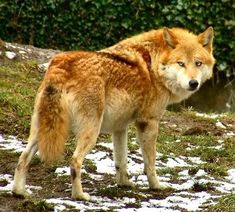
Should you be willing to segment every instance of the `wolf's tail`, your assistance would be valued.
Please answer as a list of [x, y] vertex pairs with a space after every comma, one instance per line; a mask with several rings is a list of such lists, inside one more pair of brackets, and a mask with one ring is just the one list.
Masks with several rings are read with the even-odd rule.
[[68, 107], [62, 97], [62, 92], [56, 86], [52, 85], [48, 85], [42, 92], [41, 96], [39, 97], [37, 106], [38, 124], [38, 146], [41, 159], [46, 163], [51, 163], [56, 161], [60, 159], [64, 152], [65, 141], [66, 141], [68, 135], [69, 119]]

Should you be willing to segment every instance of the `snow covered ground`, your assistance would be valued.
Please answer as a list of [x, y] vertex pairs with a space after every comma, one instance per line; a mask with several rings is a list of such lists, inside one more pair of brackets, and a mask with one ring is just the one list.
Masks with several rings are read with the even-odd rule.
[[[134, 197], [132, 198], [125, 197], [112, 199], [91, 194], [91, 202], [75, 201], [68, 197], [63, 197], [50, 199], [46, 199], [46, 202], [55, 204], [54, 211], [62, 211], [69, 207], [73, 207], [81, 211], [90, 210], [105, 210], [112, 209], [116, 211], [126, 212], [131, 211], [159, 211], [163, 212], [178, 211], [182, 209], [189, 211], [201, 211], [205, 205], [215, 204], [221, 196], [230, 193], [235, 192], [235, 168], [228, 170], [228, 175], [222, 179], [218, 180], [216, 179], [204, 170], [200, 169], [193, 175], [189, 173], [189, 169], [196, 165], [206, 163], [197, 157], [176, 156], [173, 154], [163, 156], [168, 159], [161, 161], [162, 154], [158, 152], [156, 164], [157, 169], [181, 167], [182, 171], [178, 173], [179, 178], [177, 183], [173, 182], [171, 174], [165, 174], [164, 176], [160, 176], [160, 180], [171, 186], [174, 190], [170, 195], [162, 199], [156, 199], [149, 195], [148, 201], [142, 201], [138, 208], [127, 208], [126, 205], [130, 205], [137, 201]], [[98, 179], [102, 181], [105, 173], [113, 175], [115, 174], [115, 168], [113, 160], [108, 151], [101, 151], [93, 150], [87, 155], [86, 159], [91, 159], [97, 168], [97, 173], [95, 174], [88, 173], [91, 179]], [[129, 154], [128, 159], [128, 167], [134, 183], [146, 189], [148, 185], [146, 176], [142, 174], [143, 172], [143, 163], [141, 154], [138, 150], [135, 154]], [[0, 136], [0, 149], [11, 150], [17, 152], [21, 152], [25, 146], [24, 144], [13, 136], [7, 137]], [[11, 189], [13, 176], [6, 173], [6, 174], [0, 176], [0, 180], [4, 180], [7, 181], [7, 185], [0, 187], [0, 191], [9, 192]], [[200, 192], [193, 191], [193, 187], [196, 183], [202, 185], [209, 184], [213, 186], [215, 192], [200, 191]], [[55, 172], [60, 176], [63, 175], [69, 175], [70, 171], [69, 167], [58, 167]], [[107, 141], [101, 141], [97, 145], [105, 148], [97, 148], [100, 149], [112, 149], [112, 144]], [[27, 190], [31, 193], [38, 189], [43, 189], [39, 187], [27, 185]], [[223, 140], [220, 140], [218, 145], [212, 148], [223, 148]], [[149, 194], [140, 190], [139, 195], [147, 196]], [[226, 136], [234, 136], [233, 132]], [[223, 126], [217, 123], [218, 127], [222, 127]], [[82, 172], [87, 172], [84, 168]], [[107, 187], [112, 187], [112, 185], [107, 185]], [[178, 139], [174, 142], [180, 142]]]

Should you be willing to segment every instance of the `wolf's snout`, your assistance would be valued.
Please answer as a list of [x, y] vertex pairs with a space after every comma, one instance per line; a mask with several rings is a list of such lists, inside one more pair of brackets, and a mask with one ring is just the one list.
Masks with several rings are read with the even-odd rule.
[[190, 80], [189, 83], [189, 89], [191, 90], [195, 90], [198, 86], [199, 84], [197, 80]]

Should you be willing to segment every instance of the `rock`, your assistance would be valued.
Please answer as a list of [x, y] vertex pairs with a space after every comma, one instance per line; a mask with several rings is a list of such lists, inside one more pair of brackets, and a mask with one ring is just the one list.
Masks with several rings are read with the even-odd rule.
[[6, 57], [11, 60], [15, 58], [16, 57], [16, 53], [11, 51], [6, 51], [5, 54]]
[[60, 52], [59, 50], [47, 49], [43, 49], [35, 47], [30, 45], [26, 45], [14, 43], [11, 43], [5, 42], [0, 39], [0, 65], [4, 65], [10, 63], [14, 60], [14, 62], [34, 61], [38, 64], [42, 64], [41, 70], [45, 70], [46, 69], [46, 65], [44, 64], [48, 63], [51, 58], [56, 54]]

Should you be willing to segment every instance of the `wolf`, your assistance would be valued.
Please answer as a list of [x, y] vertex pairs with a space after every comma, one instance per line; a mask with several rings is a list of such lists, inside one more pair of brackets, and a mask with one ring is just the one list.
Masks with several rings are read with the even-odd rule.
[[151, 189], [166, 189], [167, 185], [159, 181], [156, 171], [155, 163], [156, 155], [156, 142], [160, 120], [167, 106], [187, 98], [199, 89], [204, 82], [212, 77], [215, 60], [213, 56], [213, 28], [209, 27], [203, 32], [197, 35], [185, 29], [164, 27], [160, 29], [153, 30], [128, 38], [108, 48], [93, 52], [85, 51], [75, 51], [59, 53], [51, 60], [36, 97], [34, 111], [32, 116], [30, 134], [27, 145], [20, 157], [15, 172], [12, 191], [14, 195], [25, 196], [26, 176], [30, 162], [38, 150], [42, 161], [49, 163], [59, 159], [63, 155], [65, 143], [71, 130], [76, 136], [77, 143], [71, 161], [72, 198], [82, 200], [90, 200], [89, 194], [84, 192], [81, 183], [81, 167], [86, 154], [95, 146], [97, 138], [100, 132], [106, 132], [111, 133], [114, 147], [114, 157], [116, 172], [116, 181], [119, 186], [133, 186], [133, 182], [129, 181], [127, 166], [127, 128], [129, 123], [135, 123], [137, 131], [137, 136], [142, 152], [144, 163], [144, 169]]

